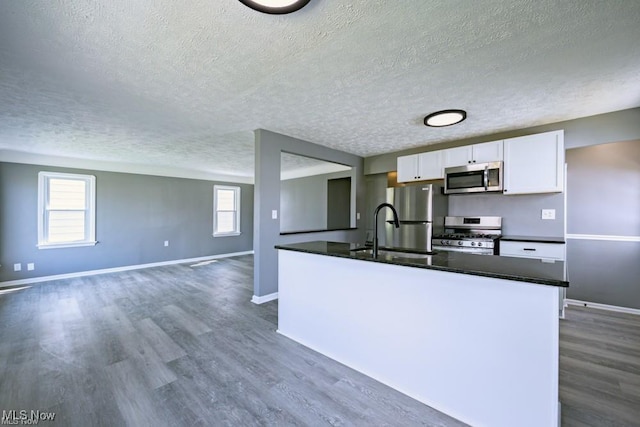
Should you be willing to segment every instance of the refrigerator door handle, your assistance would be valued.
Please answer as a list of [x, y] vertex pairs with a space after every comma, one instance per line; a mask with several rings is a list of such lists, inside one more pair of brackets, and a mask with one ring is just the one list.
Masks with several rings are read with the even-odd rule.
[[[402, 226], [402, 224], [410, 225], [414, 224], [416, 225], [423, 224], [427, 224], [432, 223], [432, 221], [424, 220], [399, 220], [399, 222]], [[385, 222], [392, 224], [395, 222], [392, 220], [388, 220]]]

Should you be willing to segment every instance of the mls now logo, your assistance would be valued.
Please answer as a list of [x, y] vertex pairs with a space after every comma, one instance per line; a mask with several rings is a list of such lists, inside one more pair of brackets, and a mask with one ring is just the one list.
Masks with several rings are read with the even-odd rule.
[[50, 412], [42, 412], [39, 410], [2, 410], [2, 417], [0, 424], [5, 425], [36, 425], [41, 421], [54, 421], [56, 413]]

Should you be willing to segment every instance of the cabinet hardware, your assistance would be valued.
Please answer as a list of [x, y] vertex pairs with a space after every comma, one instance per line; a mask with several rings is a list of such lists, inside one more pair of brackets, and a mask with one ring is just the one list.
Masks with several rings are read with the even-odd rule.
[[534, 248], [524, 248], [524, 251], [536, 251], [536, 249]]

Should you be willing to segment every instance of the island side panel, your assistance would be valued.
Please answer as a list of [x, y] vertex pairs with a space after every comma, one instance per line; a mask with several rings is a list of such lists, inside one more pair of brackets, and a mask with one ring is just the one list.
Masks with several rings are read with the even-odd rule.
[[279, 250], [279, 309], [278, 332], [298, 342], [380, 381], [430, 406], [472, 425], [511, 426], [558, 426], [558, 390], [559, 336], [557, 287], [520, 282], [290, 251]]

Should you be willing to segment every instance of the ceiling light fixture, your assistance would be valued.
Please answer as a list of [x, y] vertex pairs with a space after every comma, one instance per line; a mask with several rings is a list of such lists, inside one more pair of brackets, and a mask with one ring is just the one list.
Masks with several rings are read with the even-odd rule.
[[294, 12], [305, 6], [311, 0], [238, 0], [243, 4], [255, 10], [269, 14], [286, 14]]
[[453, 125], [461, 122], [466, 119], [467, 111], [456, 109], [451, 109], [449, 110], [444, 110], [432, 113], [428, 115], [424, 119], [424, 125], [431, 127], [443, 127]]

